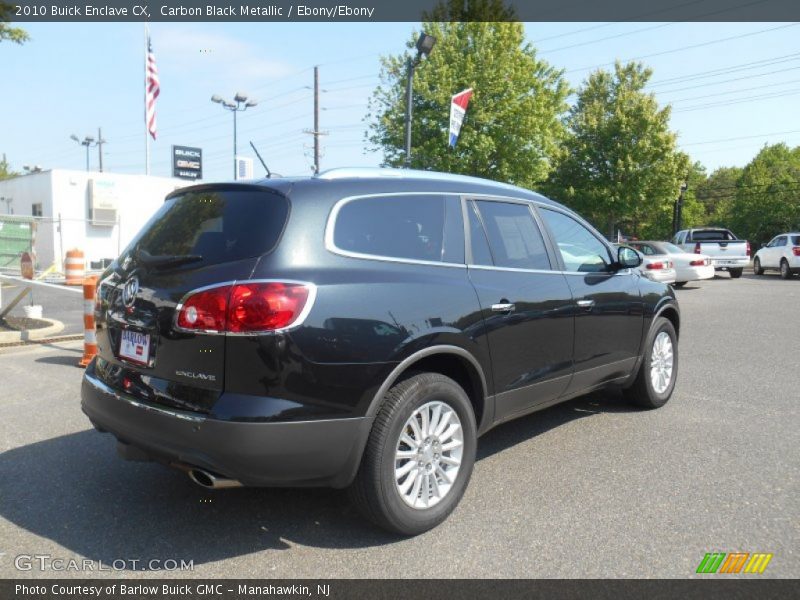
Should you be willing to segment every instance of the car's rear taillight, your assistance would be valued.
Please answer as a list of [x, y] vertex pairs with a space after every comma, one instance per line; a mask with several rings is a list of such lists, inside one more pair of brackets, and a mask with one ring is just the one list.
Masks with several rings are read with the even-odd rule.
[[652, 270], [661, 270], [667, 268], [663, 262], [655, 262], [651, 263], [648, 263], [646, 266], [647, 269]]
[[302, 312], [309, 298], [309, 288], [302, 284], [271, 282], [242, 284], [233, 286], [229, 301], [227, 331], [237, 333], [268, 331], [285, 328], [292, 324]]
[[253, 333], [274, 331], [288, 327], [295, 323], [308, 303], [313, 286], [307, 284], [269, 281], [270, 282], [251, 282], [221, 286], [192, 293], [183, 301], [176, 319], [177, 328], [186, 331], [217, 333]]
[[183, 301], [177, 316], [177, 327], [184, 330], [212, 332], [221, 332], [225, 331], [227, 309], [231, 286], [222, 286], [193, 293]]
[[695, 244], [694, 253], [699, 254], [701, 253], [701, 246], [700, 242], [698, 242]]
[[793, 255], [796, 256], [800, 256], [800, 246], [794, 246], [792, 249]]
[[704, 266], [706, 263], [708, 259], [697, 259], [699, 260], [694, 260], [690, 261], [690, 266]]
[[750, 242], [748, 241], [746, 241], [746, 256], [751, 256], [751, 249]]

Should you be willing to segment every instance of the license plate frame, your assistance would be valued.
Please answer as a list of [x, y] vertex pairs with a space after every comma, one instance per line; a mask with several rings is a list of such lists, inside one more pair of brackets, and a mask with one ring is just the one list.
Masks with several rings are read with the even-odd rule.
[[118, 353], [119, 358], [125, 361], [145, 366], [149, 364], [150, 351], [152, 340], [150, 334], [128, 329], [122, 329], [120, 337], [120, 343]]

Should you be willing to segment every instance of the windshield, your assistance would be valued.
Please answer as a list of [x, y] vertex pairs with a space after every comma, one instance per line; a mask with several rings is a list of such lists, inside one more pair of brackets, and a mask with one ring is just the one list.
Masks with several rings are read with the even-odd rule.
[[187, 192], [167, 200], [144, 227], [124, 253], [133, 253], [132, 258], [146, 261], [155, 257], [169, 264], [164, 258], [181, 256], [184, 260], [171, 261], [175, 266], [182, 264], [208, 265], [234, 261], [265, 254], [275, 248], [288, 214], [288, 201], [283, 197], [272, 193], [254, 190], [211, 189]]

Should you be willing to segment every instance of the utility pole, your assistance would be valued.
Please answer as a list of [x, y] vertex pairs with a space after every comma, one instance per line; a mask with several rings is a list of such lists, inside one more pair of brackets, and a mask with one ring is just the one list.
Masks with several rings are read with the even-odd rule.
[[318, 66], [315, 65], [314, 70], [314, 141], [314, 170], [315, 174], [318, 174], [320, 170], [320, 157], [319, 128], [319, 71]]
[[107, 142], [102, 137], [101, 127], [98, 127], [98, 137], [97, 142], [99, 161], [99, 172], [103, 172], [103, 144]]
[[314, 97], [314, 101], [313, 130], [305, 130], [304, 132], [313, 136], [314, 140], [314, 164], [313, 169], [315, 174], [320, 173], [320, 158], [321, 154], [320, 145], [320, 136], [328, 134], [319, 129], [320, 107], [319, 67], [314, 65], [314, 83], [313, 87]]

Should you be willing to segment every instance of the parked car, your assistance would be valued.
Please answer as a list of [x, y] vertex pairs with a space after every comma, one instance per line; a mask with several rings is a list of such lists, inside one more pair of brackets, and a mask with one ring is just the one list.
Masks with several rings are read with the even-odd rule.
[[713, 278], [716, 272], [709, 256], [701, 254], [689, 253], [669, 242], [653, 241], [638, 241], [627, 244], [643, 254], [645, 258], [652, 256], [667, 257], [674, 264], [675, 276], [674, 287], [683, 287], [688, 281], [693, 281]]
[[186, 471], [194, 482], [208, 488], [246, 486], [347, 486], [361, 513], [382, 527], [403, 534], [417, 534], [440, 524], [458, 504], [471, 476], [478, 437], [500, 423], [597, 389], [617, 385], [633, 403], [652, 409], [669, 401], [678, 373], [679, 308], [670, 286], [639, 276], [640, 257], [628, 247], [616, 250], [580, 216], [538, 194], [507, 185], [469, 177], [405, 170], [337, 169], [309, 178], [192, 186], [175, 191], [101, 278], [96, 306], [98, 356], [88, 366], [82, 382], [82, 408], [97, 429], [114, 434], [123, 458], [159, 461]]
[[779, 270], [782, 279], [789, 279], [795, 274], [800, 272], [800, 233], [784, 233], [775, 237], [765, 246], [757, 251], [754, 260], [754, 273], [761, 276], [765, 270]]
[[628, 247], [637, 253], [640, 257], [641, 263], [638, 269], [644, 276], [651, 280], [667, 284], [673, 284], [676, 280], [676, 272], [670, 257], [665, 254], [663, 255], [646, 254], [641, 251], [631, 243], [627, 245], [614, 244], [617, 248]]
[[673, 238], [672, 242], [687, 252], [710, 257], [712, 264], [716, 270], [727, 270], [732, 278], [740, 278], [744, 268], [749, 265], [751, 252], [750, 243], [745, 240], [740, 240], [728, 229], [706, 227], [679, 231]]

